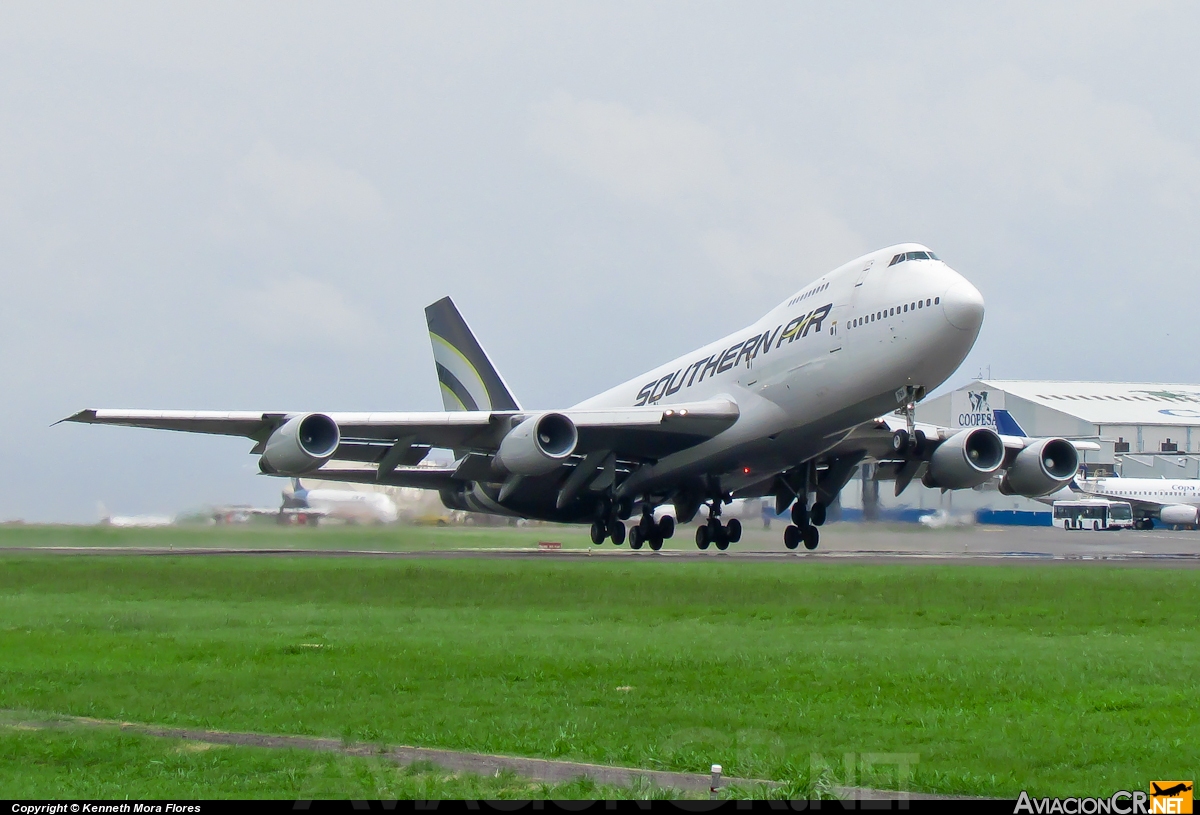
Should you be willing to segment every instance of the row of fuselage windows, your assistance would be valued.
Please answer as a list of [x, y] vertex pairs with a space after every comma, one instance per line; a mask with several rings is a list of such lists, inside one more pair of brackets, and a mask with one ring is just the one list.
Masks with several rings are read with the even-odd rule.
[[892, 316], [930, 307], [940, 304], [940, 297], [906, 304], [898, 307], [893, 307], [851, 320], [847, 327], [851, 329]]
[[825, 290], [831, 285], [827, 282], [820, 285], [791, 299], [787, 305], [791, 306], [807, 298]]

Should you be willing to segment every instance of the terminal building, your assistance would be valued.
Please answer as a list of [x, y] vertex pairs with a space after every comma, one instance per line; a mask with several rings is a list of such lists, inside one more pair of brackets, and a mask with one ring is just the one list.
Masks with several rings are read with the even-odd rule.
[[[1200, 385], [1009, 380], [977, 380], [916, 406], [917, 420], [956, 429], [985, 426], [995, 429], [994, 409], [1006, 409], [1029, 436], [1053, 436], [1095, 442], [1101, 450], [1080, 452], [1081, 467], [1087, 477], [1110, 475], [1145, 478], [1200, 478]], [[955, 513], [975, 513], [981, 521], [1049, 523], [1050, 507], [1038, 501], [999, 493], [994, 483], [975, 489], [942, 493], [914, 482], [901, 496], [894, 496], [891, 482], [872, 483], [857, 477], [840, 494], [847, 519], [863, 515], [911, 520], [922, 513], [940, 509]]]

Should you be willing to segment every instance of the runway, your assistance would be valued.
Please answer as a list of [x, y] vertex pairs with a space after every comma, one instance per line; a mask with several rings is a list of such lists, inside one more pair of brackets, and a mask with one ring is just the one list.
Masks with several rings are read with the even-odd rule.
[[580, 542], [579, 530], [571, 527], [545, 527], [537, 531], [546, 541], [560, 543], [562, 549], [542, 550], [531, 544], [477, 548], [446, 546], [401, 549], [353, 548], [230, 547], [218, 545], [198, 547], [140, 546], [5, 546], [0, 552], [104, 556], [234, 556], [420, 558], [485, 558], [519, 560], [646, 560], [679, 562], [726, 561], [792, 563], [892, 563], [1055, 564], [1078, 563], [1185, 568], [1200, 568], [1200, 533], [1167, 531], [1071, 532], [1052, 528], [985, 526], [932, 530], [912, 525], [833, 524], [824, 528], [819, 549], [788, 551], [781, 543], [782, 528], [745, 530], [742, 541], [722, 553], [714, 548], [699, 552], [692, 542], [693, 530], [685, 527], [657, 553], [646, 548], [636, 551], [606, 543], [597, 547]]

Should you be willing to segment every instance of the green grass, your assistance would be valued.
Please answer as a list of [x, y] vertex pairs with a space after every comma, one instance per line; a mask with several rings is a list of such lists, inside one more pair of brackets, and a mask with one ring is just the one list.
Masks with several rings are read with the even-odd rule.
[[401, 767], [380, 758], [347, 756], [290, 749], [284, 750], [211, 744], [141, 736], [110, 729], [70, 728], [33, 731], [0, 726], [0, 787], [8, 799], [120, 799], [124, 798], [165, 799], [258, 798], [311, 800], [328, 798], [375, 799], [527, 799], [531, 798], [662, 797], [670, 791], [644, 787], [630, 788], [597, 786], [585, 777], [561, 784], [542, 784], [507, 773], [486, 777], [469, 774], [453, 774], [427, 763]]
[[214, 526], [188, 525], [141, 529], [104, 526], [64, 526], [16, 525], [0, 526], [0, 551], [12, 547], [144, 547], [270, 549], [342, 549], [384, 551], [402, 551], [470, 548], [536, 548], [538, 541], [559, 541], [566, 549], [591, 547], [587, 526], [532, 525], [516, 527], [354, 526], [331, 523], [317, 528], [281, 527], [273, 523], [256, 523], [247, 525]]
[[[698, 772], [720, 762], [728, 775], [805, 782], [808, 777], [886, 786], [896, 783], [888, 769], [844, 777], [843, 754], [912, 754], [914, 788], [957, 794], [1094, 794], [1145, 787], [1149, 778], [1199, 775], [1200, 642], [1195, 635], [1200, 571], [1079, 566], [876, 566], [820, 563], [670, 562], [649, 559], [557, 561], [78, 557], [11, 555], [0, 558], [0, 707], [178, 726], [333, 736], [359, 741], [451, 748]], [[26, 771], [11, 750], [0, 779]]]

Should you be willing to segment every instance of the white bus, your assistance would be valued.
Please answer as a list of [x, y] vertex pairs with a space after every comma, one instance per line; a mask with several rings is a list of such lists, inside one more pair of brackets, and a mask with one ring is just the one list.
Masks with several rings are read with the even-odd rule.
[[1053, 502], [1053, 525], [1058, 528], [1080, 530], [1132, 529], [1134, 525], [1131, 503], [1098, 498], [1087, 498], [1076, 500], [1062, 500]]

